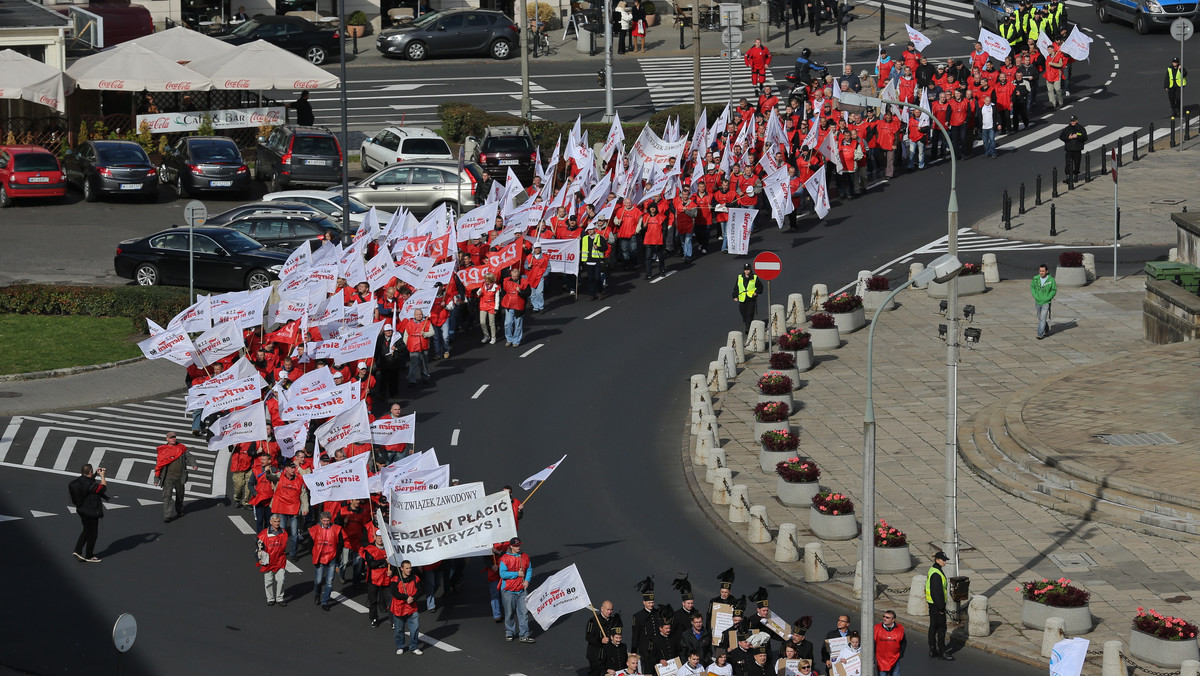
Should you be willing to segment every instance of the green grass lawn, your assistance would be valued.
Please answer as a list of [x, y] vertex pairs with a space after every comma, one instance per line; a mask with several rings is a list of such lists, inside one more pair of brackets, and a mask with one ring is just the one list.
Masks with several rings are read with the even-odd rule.
[[110, 362], [138, 356], [142, 353], [132, 338], [131, 321], [127, 318], [117, 318], [78, 316], [47, 316], [0, 314], [0, 374], [21, 373]]

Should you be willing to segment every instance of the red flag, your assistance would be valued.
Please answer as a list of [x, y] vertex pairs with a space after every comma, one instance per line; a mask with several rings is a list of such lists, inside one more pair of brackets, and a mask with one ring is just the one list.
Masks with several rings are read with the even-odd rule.
[[265, 335], [264, 342], [272, 342], [285, 344], [293, 346], [301, 343], [299, 327], [299, 320], [296, 319], [286, 322], [280, 329]]
[[518, 237], [514, 242], [504, 247], [498, 251], [488, 255], [488, 266], [493, 274], [499, 279], [502, 270], [509, 267], [520, 263], [523, 253], [523, 237]]

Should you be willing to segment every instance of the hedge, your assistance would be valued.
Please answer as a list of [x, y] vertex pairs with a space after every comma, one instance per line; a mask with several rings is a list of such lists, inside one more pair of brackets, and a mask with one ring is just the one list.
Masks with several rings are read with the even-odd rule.
[[149, 287], [131, 286], [103, 287], [25, 284], [0, 287], [0, 314], [65, 315], [75, 315], [109, 317], [125, 317], [131, 320], [133, 330], [138, 333], [148, 333], [145, 317], [163, 326], [190, 305], [186, 289], [174, 287]]

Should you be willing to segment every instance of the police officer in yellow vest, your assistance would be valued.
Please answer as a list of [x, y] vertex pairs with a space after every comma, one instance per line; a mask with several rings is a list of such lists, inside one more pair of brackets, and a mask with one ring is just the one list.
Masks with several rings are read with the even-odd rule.
[[603, 263], [609, 248], [607, 240], [596, 232], [595, 224], [589, 223], [580, 244], [581, 249], [581, 261], [586, 269], [590, 296], [593, 301], [604, 298]]
[[1022, 37], [1017, 25], [1015, 15], [1009, 11], [1002, 19], [998, 27], [1000, 35], [1010, 44], [1010, 48], [1015, 52], [1022, 41]]
[[1174, 57], [1171, 62], [1171, 66], [1166, 71], [1166, 75], [1164, 81], [1164, 88], [1167, 92], [1171, 109], [1171, 116], [1174, 117], [1180, 114], [1180, 99], [1183, 87], [1186, 85], [1186, 69], [1180, 67], [1179, 57]]
[[928, 640], [930, 651], [930, 657], [951, 661], [956, 659], [946, 652], [945, 640], [947, 628], [947, 604], [949, 597], [948, 581], [942, 567], [949, 560], [945, 552], [939, 551], [934, 555], [934, 564], [928, 569], [925, 587], [925, 597], [928, 605], [930, 621], [928, 636]]
[[732, 297], [739, 302], [739, 309], [745, 328], [745, 333], [748, 337], [751, 323], [754, 319], [756, 312], [757, 298], [763, 291], [762, 281], [754, 274], [751, 264], [745, 264], [742, 272], [737, 278]]

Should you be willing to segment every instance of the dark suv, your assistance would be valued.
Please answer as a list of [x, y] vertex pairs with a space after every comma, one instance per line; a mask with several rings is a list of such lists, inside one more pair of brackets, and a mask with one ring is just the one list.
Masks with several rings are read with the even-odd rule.
[[257, 15], [236, 27], [231, 33], [217, 37], [231, 45], [243, 45], [261, 39], [303, 57], [315, 65], [323, 65], [330, 56], [340, 54], [340, 37], [336, 29], [323, 28], [299, 16], [291, 16]]
[[531, 134], [527, 127], [519, 126], [486, 127], [482, 140], [478, 141], [477, 161], [491, 179], [503, 182], [506, 178], [510, 167], [524, 184], [529, 184], [532, 180], [535, 170], [536, 148]]
[[190, 194], [203, 191], [235, 193], [241, 195], [248, 194], [251, 183], [248, 169], [237, 145], [231, 138], [215, 136], [183, 137], [164, 154], [159, 171], [160, 183], [172, 185], [180, 198], [185, 198]]
[[275, 128], [269, 137], [259, 137], [256, 147], [255, 179], [269, 182], [270, 192], [277, 192], [293, 185], [315, 185], [325, 187], [341, 183], [344, 164], [342, 151], [336, 137], [326, 128], [294, 125], [284, 125]]
[[324, 237], [335, 242], [342, 240], [342, 229], [335, 223], [326, 217], [281, 210], [276, 212], [256, 213], [239, 218], [227, 223], [225, 227], [231, 228], [251, 237], [265, 246], [294, 249], [302, 243]]

